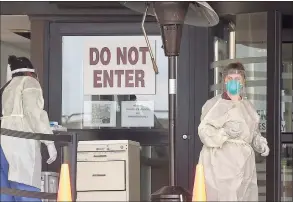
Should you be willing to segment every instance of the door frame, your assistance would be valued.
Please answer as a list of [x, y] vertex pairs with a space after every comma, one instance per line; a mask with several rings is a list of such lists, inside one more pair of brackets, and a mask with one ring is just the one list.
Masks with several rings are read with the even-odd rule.
[[[178, 99], [177, 102], [176, 135], [176, 157], [175, 162], [177, 170], [176, 174], [177, 184], [192, 192], [195, 169], [201, 144], [197, 134], [197, 126], [199, 123], [201, 108], [204, 103], [208, 98], [208, 70], [210, 58], [209, 57], [209, 29], [184, 26], [181, 48], [181, 54], [178, 59], [177, 92]], [[62, 42], [61, 37], [64, 35], [82, 35], [86, 36], [101, 35], [142, 35], [140, 22], [141, 16], [98, 16], [74, 16], [68, 17], [52, 16], [48, 17], [40, 16], [30, 16], [32, 30], [31, 47], [31, 54], [32, 60], [37, 69], [44, 92], [45, 108], [48, 112], [51, 120], [61, 121], [61, 111], [62, 93], [61, 89], [62, 83]], [[102, 139], [114, 139], [118, 138], [127, 139], [132, 139], [140, 142], [145, 145], [164, 145], [168, 144], [168, 130], [155, 129], [151, 130], [140, 130], [136, 129], [122, 130], [117, 129], [114, 134], [109, 130], [80, 131], [90, 136], [95, 135]], [[159, 29], [153, 18], [148, 18], [146, 25], [148, 35], [156, 35], [160, 34]], [[183, 135], [187, 135], [188, 139], [182, 139]]]
[[[281, 139], [281, 95], [280, 91], [281, 83], [281, 74], [282, 60], [281, 55], [282, 47], [282, 13], [273, 10], [266, 12], [267, 16], [267, 122], [266, 135], [270, 149], [270, 155], [266, 159], [266, 196], [267, 200], [280, 201], [281, 197], [281, 192], [280, 188], [281, 182]], [[225, 21], [223, 21], [223, 24], [220, 24], [213, 29], [215, 35], [220, 35], [225, 25]], [[210, 83], [213, 83], [213, 69], [210, 72]], [[210, 94], [210, 98], [214, 96], [213, 94]], [[213, 52], [213, 49], [210, 51]]]

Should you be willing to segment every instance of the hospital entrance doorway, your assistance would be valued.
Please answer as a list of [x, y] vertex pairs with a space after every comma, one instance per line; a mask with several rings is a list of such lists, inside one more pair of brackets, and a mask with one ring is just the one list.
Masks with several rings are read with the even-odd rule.
[[246, 85], [245, 89], [246, 97], [253, 103], [260, 118], [259, 129], [262, 135], [269, 141], [270, 155], [266, 158], [256, 153], [256, 164], [259, 192], [259, 201], [269, 201], [273, 199], [279, 201], [292, 201], [292, 153], [293, 149], [292, 102], [292, 61], [293, 55], [292, 51], [293, 47], [292, 15], [283, 15], [278, 12], [263, 12], [259, 13], [248, 13], [233, 15], [222, 17], [219, 25], [213, 29], [212, 39], [213, 45], [213, 53], [214, 59], [211, 66], [210, 97], [220, 94], [222, 87], [222, 72], [223, 68], [232, 62], [239, 62], [244, 65], [246, 72]]

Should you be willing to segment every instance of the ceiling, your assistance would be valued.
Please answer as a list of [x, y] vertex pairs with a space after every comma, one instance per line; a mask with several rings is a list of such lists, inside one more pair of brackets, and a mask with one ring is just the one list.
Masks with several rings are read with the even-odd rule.
[[14, 33], [15, 32], [20, 32], [24, 30], [30, 31], [30, 22], [28, 16], [24, 15], [2, 15], [0, 16], [1, 22], [1, 41], [5, 42], [22, 49], [29, 50], [30, 48], [30, 40], [26, 38]]
[[[15, 32], [25, 30], [30, 31], [30, 21], [27, 15], [0, 15], [1, 23], [0, 22], [1, 28], [1, 41], [5, 42], [25, 50], [30, 50], [30, 40], [26, 38], [15, 33]], [[243, 42], [250, 41], [252, 40], [262, 42], [266, 41], [266, 32], [261, 31], [266, 29], [266, 20], [263, 15], [259, 14], [253, 14], [249, 15], [239, 15], [237, 26], [237, 39]], [[247, 35], [247, 30], [255, 30], [250, 33], [253, 35]], [[289, 51], [285, 51], [285, 53], [289, 53], [292, 58], [292, 53]], [[246, 18], [250, 16], [249, 20]], [[243, 29], [245, 31], [242, 33]]]

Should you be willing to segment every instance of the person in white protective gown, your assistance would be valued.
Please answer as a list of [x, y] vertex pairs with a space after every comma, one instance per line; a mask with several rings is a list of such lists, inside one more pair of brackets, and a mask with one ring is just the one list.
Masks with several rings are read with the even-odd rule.
[[[2, 111], [1, 124], [1, 128], [3, 128], [18, 131], [38, 133], [48, 134], [52, 134], [47, 113], [43, 110], [44, 102], [41, 87], [37, 79], [37, 76], [31, 63], [26, 57], [20, 57], [10, 56], [8, 60], [9, 67], [8, 70], [8, 81], [2, 89], [0, 94]], [[4, 187], [29, 191], [40, 191], [41, 185], [41, 155], [40, 146], [41, 142], [47, 145], [49, 156], [47, 163], [49, 164], [55, 161], [57, 156], [57, 152], [54, 143], [50, 141], [41, 141], [29, 139], [22, 139], [20, 138], [1, 135], [1, 187]], [[15, 197], [1, 194], [1, 201], [41, 201], [41, 199], [34, 199], [22, 197]]]
[[263, 156], [269, 156], [269, 149], [266, 138], [262, 137], [258, 129], [258, 125], [260, 119], [256, 111], [251, 102], [244, 97], [245, 91], [245, 73], [243, 65], [239, 63], [232, 63], [223, 70], [223, 94], [216, 96], [205, 103], [202, 109], [201, 122], [198, 128], [199, 137], [203, 144], [203, 147], [200, 154], [199, 162], [204, 168], [207, 198], [207, 201], [258, 201], [258, 190], [255, 157], [255, 151], [259, 153]]

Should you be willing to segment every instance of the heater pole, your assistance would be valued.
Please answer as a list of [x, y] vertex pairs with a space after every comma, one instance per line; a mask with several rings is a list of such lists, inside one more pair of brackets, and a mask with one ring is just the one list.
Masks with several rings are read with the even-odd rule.
[[[139, 12], [144, 13], [142, 24], [144, 36], [145, 36], [148, 47], [150, 47], [144, 27], [145, 18], [147, 14], [155, 16], [160, 27], [164, 51], [166, 56], [168, 57], [168, 72], [169, 82], [168, 86], [169, 92], [169, 103], [168, 107], [169, 111], [169, 169], [170, 175], [169, 186], [164, 186], [151, 195], [152, 202], [188, 202], [192, 200], [191, 194], [185, 189], [177, 184], [176, 171], [176, 165], [175, 167], [176, 157], [175, 155], [176, 151], [176, 138], [177, 98], [177, 58], [180, 54], [180, 49], [183, 27], [185, 23], [196, 26], [204, 26], [209, 27], [218, 24], [219, 18], [213, 9], [205, 2], [173, 1], [157, 1], [155, 2], [143, 2], [123, 3], [129, 5], [128, 7]], [[157, 73], [157, 68], [155, 62], [153, 62], [155, 72]], [[150, 53], [151, 58], [153, 58], [151, 51]], [[149, 7], [153, 9], [148, 10]]]
[[177, 75], [177, 57], [175, 56], [169, 56], [168, 59], [169, 72], [168, 70], [169, 78], [169, 107], [169, 137], [169, 149], [170, 159], [169, 163], [170, 171], [170, 183], [171, 187], [176, 185], [175, 160], [175, 145], [176, 137], [175, 139], [176, 129], [176, 113], [177, 109], [176, 108], [177, 104], [177, 100], [176, 96], [177, 92], [176, 93], [177, 83], [176, 77]]
[[153, 202], [184, 202], [191, 201], [191, 194], [186, 190], [182, 187], [177, 185], [176, 170], [176, 164], [175, 166], [176, 158], [176, 129], [177, 107], [177, 65], [177, 58], [180, 54], [180, 50], [181, 40], [183, 29], [184, 20], [188, 10], [189, 2], [154, 2], [154, 8], [158, 22], [160, 25], [164, 50], [165, 54], [168, 58], [168, 74], [169, 82], [168, 86], [169, 92], [169, 103], [168, 107], [169, 111], [169, 170], [170, 174], [169, 179], [169, 185], [163, 187], [154, 193], [153, 193], [151, 198]]
[[168, 107], [169, 111], [169, 170], [170, 174], [169, 179], [169, 185], [163, 187], [152, 194], [151, 198], [152, 202], [190, 202], [192, 197], [190, 193], [182, 187], [177, 185], [176, 174], [176, 169], [175, 164], [176, 160], [175, 156], [176, 146], [175, 148], [176, 139], [176, 135], [177, 102], [177, 60], [178, 56], [174, 55], [168, 56], [168, 74], [169, 82], [168, 86], [169, 92], [169, 103]]

